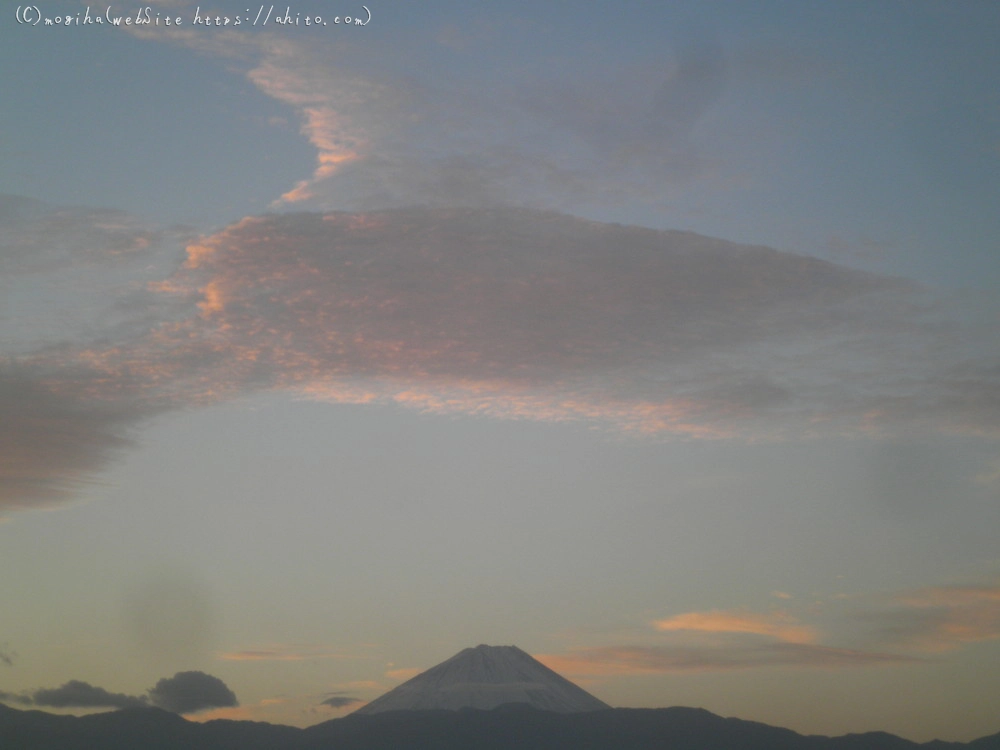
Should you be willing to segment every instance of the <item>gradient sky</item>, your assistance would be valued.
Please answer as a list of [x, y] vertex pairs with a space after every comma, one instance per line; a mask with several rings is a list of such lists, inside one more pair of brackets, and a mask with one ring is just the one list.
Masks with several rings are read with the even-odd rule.
[[[206, 672], [233, 690], [240, 706], [195, 713], [307, 725], [342, 715], [467, 646], [516, 644], [614, 706], [692, 706], [823, 735], [883, 729], [916, 740], [966, 740], [1000, 731], [1000, 346], [1000, 211], [1000, 6], [992, 2], [820, 2], [410, 3], [370, 0], [367, 26], [334, 25], [335, 15], [367, 16], [361, 5], [300, 2], [286, 7], [300, 25], [252, 25], [259, 5], [224, 2], [113, 3], [111, 15], [182, 18], [179, 26], [84, 25], [87, 3], [38, 3], [59, 25], [20, 25], [11, 5], [0, 19], [0, 657], [0, 701], [79, 713], [166, 694], [176, 672]], [[236, 19], [240, 27], [194, 25], [195, 9]]]

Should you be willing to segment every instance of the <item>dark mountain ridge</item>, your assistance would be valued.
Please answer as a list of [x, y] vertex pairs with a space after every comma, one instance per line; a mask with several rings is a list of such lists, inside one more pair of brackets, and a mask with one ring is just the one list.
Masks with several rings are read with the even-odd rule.
[[156, 708], [129, 709], [80, 717], [55, 715], [35, 710], [23, 711], [0, 705], [0, 748], [7, 750], [359, 750], [430, 750], [613, 750], [945, 750], [1000, 750], [1000, 733], [967, 743], [935, 741], [920, 744], [881, 732], [830, 737], [801, 735], [793, 731], [746, 720], [720, 717], [702, 709], [676, 707], [661, 709], [609, 709], [570, 714], [538, 710], [526, 705], [508, 704], [489, 711], [467, 708], [456, 711], [392, 711], [369, 715], [352, 715], [303, 729], [258, 722], [222, 720], [195, 723]]

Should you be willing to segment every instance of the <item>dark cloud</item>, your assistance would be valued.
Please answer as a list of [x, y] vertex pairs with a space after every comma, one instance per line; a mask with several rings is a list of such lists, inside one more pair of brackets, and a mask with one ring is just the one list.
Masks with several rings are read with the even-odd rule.
[[0, 703], [12, 703], [20, 705], [32, 705], [32, 698], [28, 695], [11, 693], [4, 691], [0, 691]]
[[143, 696], [134, 696], [111, 692], [83, 681], [71, 680], [57, 688], [39, 689], [29, 693], [15, 694], [0, 691], [0, 701], [11, 703], [59, 708], [138, 708], [153, 705], [169, 711], [182, 714], [193, 713], [211, 708], [237, 706], [238, 702], [233, 692], [218, 678], [199, 671], [189, 671], [176, 673], [172, 678], [163, 678]]
[[95, 708], [99, 707], [120, 708], [135, 708], [147, 705], [146, 698], [108, 692], [102, 688], [94, 686], [82, 681], [71, 680], [60, 687], [52, 689], [41, 689], [34, 691], [31, 697], [34, 705], [58, 708]]
[[341, 708], [360, 702], [361, 699], [354, 697], [340, 695], [336, 695], [323, 700], [320, 705], [327, 706], [334, 708]]
[[199, 671], [178, 672], [171, 678], [162, 678], [149, 692], [149, 700], [153, 705], [171, 712], [182, 714], [193, 713], [212, 708], [238, 706], [235, 694], [218, 678]]
[[[43, 370], [20, 366], [0, 357], [0, 510], [50, 504], [70, 497], [86, 479], [89, 473], [99, 468], [118, 450], [129, 444], [128, 428], [143, 412], [133, 413], [127, 403], [99, 397], [93, 389], [115, 391], [116, 385], [87, 377], [77, 379], [71, 375], [72, 367], [43, 374]], [[57, 375], [62, 382], [57, 384], [49, 378]]]
[[[0, 293], [6, 304], [0, 314], [0, 516], [5, 509], [53, 504], [73, 495], [115, 452], [129, 444], [129, 427], [163, 407], [163, 394], [141, 393], [147, 373], [110, 373], [88, 359], [89, 346], [124, 347], [184, 312], [163, 305], [166, 297], [145, 287], [148, 279], [161, 279], [179, 263], [182, 231], [159, 231], [122, 212], [82, 207], [58, 207], [25, 198], [4, 195], [0, 197]], [[173, 250], [166, 250], [166, 236], [173, 237]]]
[[0, 663], [4, 664], [7, 666], [13, 666], [16, 655], [14, 652], [10, 651], [6, 644], [3, 644], [0, 648]]

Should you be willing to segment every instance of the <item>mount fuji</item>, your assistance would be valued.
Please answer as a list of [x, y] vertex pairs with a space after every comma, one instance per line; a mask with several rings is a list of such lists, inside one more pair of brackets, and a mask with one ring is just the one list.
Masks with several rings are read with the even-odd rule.
[[403, 710], [456, 710], [467, 708], [490, 710], [505, 704], [526, 704], [535, 709], [560, 713], [577, 713], [611, 708], [581, 688], [561, 676], [515, 646], [496, 646], [480, 645], [474, 648], [466, 648], [447, 660], [416, 676], [354, 712], [358, 714], [372, 714]]

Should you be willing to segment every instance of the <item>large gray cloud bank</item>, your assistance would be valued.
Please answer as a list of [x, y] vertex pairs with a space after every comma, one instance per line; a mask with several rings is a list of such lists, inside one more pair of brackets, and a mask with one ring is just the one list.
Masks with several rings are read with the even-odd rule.
[[1000, 366], [995, 344], [914, 284], [760, 246], [746, 246], [689, 233], [604, 224], [554, 213], [515, 208], [413, 208], [364, 213], [293, 213], [249, 217], [187, 246], [185, 263], [146, 289], [131, 322], [56, 346], [47, 344], [0, 361], [0, 508], [61, 501], [129, 439], [139, 421], [161, 411], [212, 402], [264, 389], [279, 389], [333, 402], [394, 403], [427, 411], [542, 420], [585, 420], [617, 430], [689, 438], [785, 439], [791, 436], [918, 429], [995, 436], [1000, 422]]

